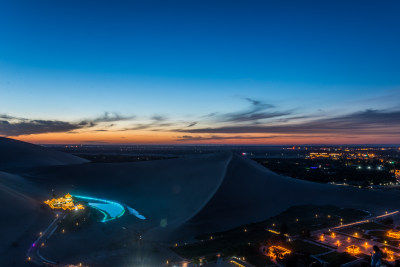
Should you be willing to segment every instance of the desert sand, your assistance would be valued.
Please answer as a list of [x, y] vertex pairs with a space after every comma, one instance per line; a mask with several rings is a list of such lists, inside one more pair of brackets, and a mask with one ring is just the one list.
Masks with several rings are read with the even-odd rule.
[[[68, 237], [55, 234], [49, 241], [49, 246], [41, 252], [47, 257], [61, 261], [86, 259], [94, 266], [102, 266], [101, 262], [149, 262], [153, 262], [156, 267], [167, 253], [165, 248], [175, 242], [191, 241], [198, 234], [227, 230], [243, 224], [264, 220], [286, 210], [293, 205], [316, 204], [360, 208], [376, 213], [399, 209], [400, 196], [394, 193], [315, 183], [282, 176], [272, 172], [253, 161], [228, 152], [164, 160], [128, 163], [89, 163], [76, 157], [29, 144], [0, 139], [0, 148], [7, 147], [8, 150], [0, 150], [0, 166], [6, 169], [11, 169], [15, 174], [0, 172], [0, 193], [1, 203], [10, 203], [0, 207], [0, 213], [9, 219], [1, 222], [1, 232], [0, 255], [4, 259], [13, 253], [6, 254], [19, 237], [21, 232], [29, 233], [30, 229], [41, 226], [38, 220], [49, 220], [40, 208], [40, 203], [49, 197], [52, 189], [59, 195], [70, 193], [112, 200], [130, 206], [147, 218], [143, 221], [131, 215], [125, 215], [120, 219], [104, 224], [99, 224], [78, 233], [71, 233]], [[24, 253], [25, 246], [14, 250], [14, 255]], [[8, 159], [6, 155], [11, 149], [15, 160]], [[110, 253], [108, 260], [104, 255], [101, 251]], [[141, 259], [135, 258], [140, 250]], [[36, 154], [33, 162], [31, 153]], [[15, 151], [11, 148], [16, 143]], [[142, 235], [142, 242], [137, 240]]]

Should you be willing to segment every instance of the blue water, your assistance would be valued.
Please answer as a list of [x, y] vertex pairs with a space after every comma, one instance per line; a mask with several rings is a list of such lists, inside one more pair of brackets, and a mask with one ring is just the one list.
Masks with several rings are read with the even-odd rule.
[[131, 214], [142, 220], [143, 220], [147, 219], [137, 211], [136, 210], [132, 208], [127, 206], [127, 208], [130, 214]]
[[[92, 201], [88, 203], [89, 206], [99, 211], [103, 214], [104, 218], [103, 217], [102, 222], [105, 222], [116, 219], [124, 215], [125, 211], [125, 207], [119, 203], [107, 200], [89, 197], [83, 196], [78, 196], [74, 195], [73, 197], [80, 199]], [[127, 207], [129, 213], [133, 215], [142, 220], [145, 220], [146, 218], [134, 209], [130, 207]]]
[[105, 203], [88, 203], [88, 205], [92, 207], [96, 207], [98, 209], [102, 210], [107, 213], [110, 217], [116, 217], [121, 213], [121, 209], [119, 206], [111, 204]]
[[80, 199], [86, 200], [93, 201], [93, 202], [88, 203], [89, 206], [96, 209], [102, 213], [104, 217], [101, 222], [106, 222], [120, 217], [124, 215], [125, 211], [125, 207], [120, 204], [119, 203], [107, 200], [89, 197], [83, 196], [79, 196], [73, 195], [73, 197]]

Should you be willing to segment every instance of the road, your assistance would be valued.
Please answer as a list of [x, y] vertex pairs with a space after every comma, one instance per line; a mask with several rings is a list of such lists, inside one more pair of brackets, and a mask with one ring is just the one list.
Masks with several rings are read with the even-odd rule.
[[58, 222], [65, 218], [66, 214], [65, 214], [61, 212], [56, 212], [56, 216], [55, 218], [51, 223], [39, 236], [32, 244], [30, 248], [28, 250], [26, 256], [28, 261], [29, 261], [38, 265], [42, 265], [44, 264], [50, 266], [63, 266], [56, 263], [43, 257], [40, 253], [40, 248], [45, 245], [47, 240], [51, 237], [58, 227]]
[[[379, 247], [388, 247], [388, 251], [385, 250], [384, 252], [390, 252], [389, 249], [393, 249], [391, 256], [388, 257], [387, 260], [392, 261], [395, 259], [400, 257], [400, 253], [395, 252], [398, 248], [388, 244], [384, 244], [374, 240], [367, 239], [362, 237], [362, 233], [355, 233], [351, 234], [341, 231], [343, 229], [365, 223], [370, 222], [376, 222], [377, 220], [382, 218], [400, 215], [399, 211], [395, 211], [389, 213], [387, 212], [381, 215], [369, 218], [368, 219], [350, 223], [327, 229], [321, 229], [313, 232], [312, 235], [319, 241], [314, 241], [317, 245], [318, 243], [331, 248], [331, 251], [335, 250], [339, 252], [346, 252], [348, 246], [353, 245], [357, 246], [359, 249], [359, 253], [362, 253], [368, 255], [372, 252], [372, 248], [375, 244]], [[332, 233], [328, 235], [324, 234], [328, 232]]]

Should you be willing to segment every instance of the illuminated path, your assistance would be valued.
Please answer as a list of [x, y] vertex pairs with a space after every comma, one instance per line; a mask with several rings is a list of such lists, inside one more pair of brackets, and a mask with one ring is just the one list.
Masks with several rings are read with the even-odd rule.
[[[73, 195], [74, 198], [84, 200], [88, 202], [88, 206], [97, 210], [103, 214], [103, 218], [100, 222], [105, 222], [113, 220], [122, 217], [125, 213], [126, 209], [131, 214], [138, 218], [138, 219], [145, 220], [146, 218], [134, 209], [128, 206], [124, 206], [119, 203], [107, 200], [85, 196], [81, 196]], [[66, 217], [66, 212], [56, 212], [56, 218], [52, 222], [40, 236], [34, 241], [32, 245], [28, 250], [26, 256], [27, 256], [27, 260], [38, 265], [45, 264], [49, 266], [76, 266], [69, 264], [65, 265], [56, 263], [43, 257], [39, 252], [41, 245], [46, 243], [47, 239], [49, 239], [58, 227], [58, 222]]]
[[57, 228], [58, 227], [58, 223], [61, 219], [65, 218], [65, 214], [61, 213], [56, 213], [56, 215], [57, 215], [55, 219], [42, 233], [33, 243], [31, 247], [28, 249], [27, 254], [28, 261], [32, 262], [38, 265], [43, 265], [41, 264], [45, 263], [50, 266], [59, 266], [54, 262], [46, 259], [40, 255], [39, 250], [41, 243], [46, 243], [46, 241], [54, 232]]

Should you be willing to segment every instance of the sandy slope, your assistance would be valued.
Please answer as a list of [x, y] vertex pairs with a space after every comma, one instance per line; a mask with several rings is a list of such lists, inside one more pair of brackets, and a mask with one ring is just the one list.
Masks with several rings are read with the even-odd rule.
[[[73, 259], [81, 254], [86, 260], [97, 258], [96, 252], [103, 251], [116, 246], [112, 244], [130, 244], [135, 239], [125, 240], [127, 231], [138, 231], [142, 233], [146, 232], [146, 239], [157, 240], [175, 238], [170, 236], [171, 229], [177, 229], [183, 223], [195, 215], [214, 194], [223, 180], [231, 155], [227, 153], [187, 158], [145, 162], [110, 164], [88, 164], [69, 166], [60, 166], [37, 168], [31, 173], [31, 180], [47, 186], [56, 188], [57, 192], [68, 192], [118, 201], [134, 208], [148, 219], [142, 221], [131, 215], [125, 216], [118, 220], [92, 227], [76, 234], [71, 233], [65, 236], [59, 235], [54, 235], [49, 242], [48, 246], [43, 251], [43, 255], [49, 258], [58, 260]], [[80, 241], [84, 243], [84, 247], [76, 246]], [[69, 249], [59, 249], [60, 246]], [[147, 251], [142, 253], [155, 253]]]
[[326, 204], [367, 209], [376, 212], [381, 212], [400, 209], [400, 194], [368, 190], [309, 182], [278, 175], [272, 172], [253, 161], [238, 156], [234, 156], [228, 167], [227, 173], [223, 182], [213, 197], [199, 213], [185, 224], [186, 228], [196, 229], [197, 232], [208, 232], [225, 230], [246, 223], [263, 220], [280, 213], [293, 205], [312, 204], [322, 205]]
[[[35, 200], [41, 201], [48, 196], [41, 196], [39, 192], [33, 199], [29, 197], [40, 188], [48, 193], [53, 187], [59, 195], [68, 192], [118, 201], [134, 208], [147, 218], [144, 222], [132, 216], [125, 216], [121, 219], [109, 223], [105, 226], [101, 225], [95, 226], [82, 232], [62, 237], [55, 235], [50, 240], [49, 248], [42, 251], [47, 256], [62, 261], [73, 258], [96, 259], [96, 251], [107, 251], [110, 247], [132, 241], [126, 236], [127, 230], [144, 234], [145, 241], [164, 241], [168, 243], [190, 239], [199, 234], [226, 230], [247, 223], [263, 220], [278, 214], [293, 205], [311, 204], [332, 205], [361, 208], [377, 212], [399, 209], [400, 195], [391, 193], [314, 183], [277, 175], [253, 161], [228, 153], [222, 153], [175, 159], [133, 163], [87, 164], [36, 167], [24, 173], [29, 182], [18, 176], [0, 173], [0, 202], [14, 203], [11, 207], [1, 206], [0, 211], [12, 219], [13, 224], [1, 222], [0, 227], [12, 233], [27, 226], [31, 217], [35, 219]], [[80, 241], [85, 240], [85, 247], [76, 246]], [[12, 239], [6, 237], [3, 246]]]
[[197, 234], [225, 230], [247, 223], [263, 220], [278, 214], [293, 205], [312, 204], [347, 206], [362, 208], [378, 212], [400, 208], [400, 195], [389, 193], [309, 182], [278, 175], [253, 161], [227, 153], [207, 155], [189, 158], [146, 162], [109, 164], [90, 164], [36, 168], [32, 174], [33, 178], [49, 188], [55, 188], [60, 192], [70, 191], [74, 193], [120, 201], [134, 208], [146, 217], [145, 228], [150, 229], [144, 237], [154, 240], [184, 240]]
[[225, 176], [226, 169], [231, 157], [231, 153], [225, 153], [175, 159], [129, 163], [114, 163], [106, 164], [102, 163], [45, 167], [35, 168], [31, 173], [31, 180], [49, 189], [54, 187], [57, 193], [61, 194], [68, 191], [77, 194], [119, 201], [134, 208], [147, 218], [148, 226], [158, 226], [163, 219], [163, 226], [179, 225], [195, 215], [215, 193]]
[[14, 168], [26, 167], [54, 165], [77, 164], [88, 162], [87, 160], [68, 154], [56, 151], [51, 149], [36, 145], [8, 138], [0, 137], [0, 170], [4, 170]]
[[0, 212], [1, 216], [0, 225], [0, 267], [6, 258], [11, 259], [15, 256], [14, 252], [17, 252], [18, 256], [16, 256], [19, 260], [24, 260], [24, 253], [27, 248], [27, 242], [31, 242], [33, 237], [26, 238], [26, 233], [38, 219], [41, 212], [40, 203], [37, 199], [43, 197], [44, 193], [30, 182], [21, 177], [3, 172], [0, 172]]

